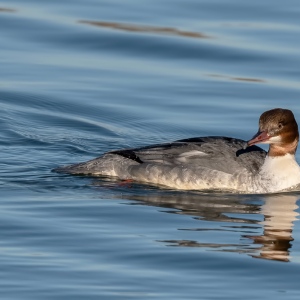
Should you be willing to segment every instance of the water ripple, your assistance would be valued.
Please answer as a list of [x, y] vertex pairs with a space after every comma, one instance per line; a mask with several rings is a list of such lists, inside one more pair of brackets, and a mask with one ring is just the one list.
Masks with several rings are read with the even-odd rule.
[[133, 32], [154, 33], [164, 35], [173, 35], [185, 37], [190, 38], [211, 38], [211, 37], [202, 33], [186, 31], [183, 31], [175, 28], [165, 27], [158, 27], [142, 25], [134, 24], [121, 23], [115, 22], [93, 21], [83, 20], [79, 20], [78, 23], [91, 25], [94, 26], [105, 28], [110, 28], [110, 29], [126, 31]]

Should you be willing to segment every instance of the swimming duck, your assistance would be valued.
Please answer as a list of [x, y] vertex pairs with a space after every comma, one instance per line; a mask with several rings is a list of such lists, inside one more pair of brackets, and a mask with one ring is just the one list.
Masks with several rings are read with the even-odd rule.
[[[55, 169], [55, 171], [64, 173], [103, 176], [113, 176], [123, 180], [132, 180], [145, 183], [165, 186], [173, 189], [192, 190], [211, 190], [228, 191], [240, 193], [273, 193], [292, 188], [300, 184], [300, 168], [295, 159], [295, 155], [299, 139], [298, 126], [291, 110], [276, 108], [265, 112], [259, 118], [259, 129], [252, 139], [246, 141], [239, 139], [219, 136], [199, 137], [179, 140], [174, 142], [154, 145], [144, 147], [111, 151], [106, 153], [99, 157], [89, 161]], [[260, 143], [270, 144], [268, 153], [256, 145]]]

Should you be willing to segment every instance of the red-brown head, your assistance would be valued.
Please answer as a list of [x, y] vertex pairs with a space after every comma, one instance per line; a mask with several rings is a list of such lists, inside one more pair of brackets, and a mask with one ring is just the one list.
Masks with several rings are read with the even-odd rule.
[[277, 108], [264, 112], [261, 116], [259, 120], [259, 130], [253, 138], [247, 142], [249, 147], [250, 146], [260, 143], [265, 143], [270, 144], [268, 155], [271, 156], [280, 156], [284, 155], [288, 153], [295, 154], [297, 147], [299, 139], [298, 126], [293, 114], [290, 110], [280, 108]]

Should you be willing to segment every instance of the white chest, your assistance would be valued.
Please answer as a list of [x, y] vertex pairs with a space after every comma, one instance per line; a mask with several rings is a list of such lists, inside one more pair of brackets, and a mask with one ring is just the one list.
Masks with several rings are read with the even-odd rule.
[[300, 168], [298, 164], [295, 159], [294, 155], [287, 154], [283, 156], [273, 157], [267, 156], [263, 165], [260, 171], [261, 180], [264, 185], [268, 185], [270, 191], [278, 191], [289, 188], [296, 185], [300, 183]]

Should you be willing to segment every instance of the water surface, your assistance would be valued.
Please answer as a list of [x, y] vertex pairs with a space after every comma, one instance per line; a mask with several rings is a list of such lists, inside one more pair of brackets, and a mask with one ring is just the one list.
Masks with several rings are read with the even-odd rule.
[[257, 130], [258, 118], [263, 111], [277, 107], [291, 108], [299, 122], [300, 33], [299, 6], [298, 1], [253, 1], [248, 3], [239, 1], [138, 1], [128, 0], [24, 1], [13, 0], [0, 2], [1, 47], [0, 118], [0, 207], [1, 213], [0, 266], [0, 290], [2, 299], [263, 299], [299, 299], [300, 291], [298, 278], [300, 257], [299, 193], [264, 195], [242, 195], [176, 191], [133, 183], [129, 185], [111, 179], [61, 175], [50, 171], [57, 166], [88, 160], [112, 149], [141, 146], [197, 136], [220, 135], [249, 139]]

